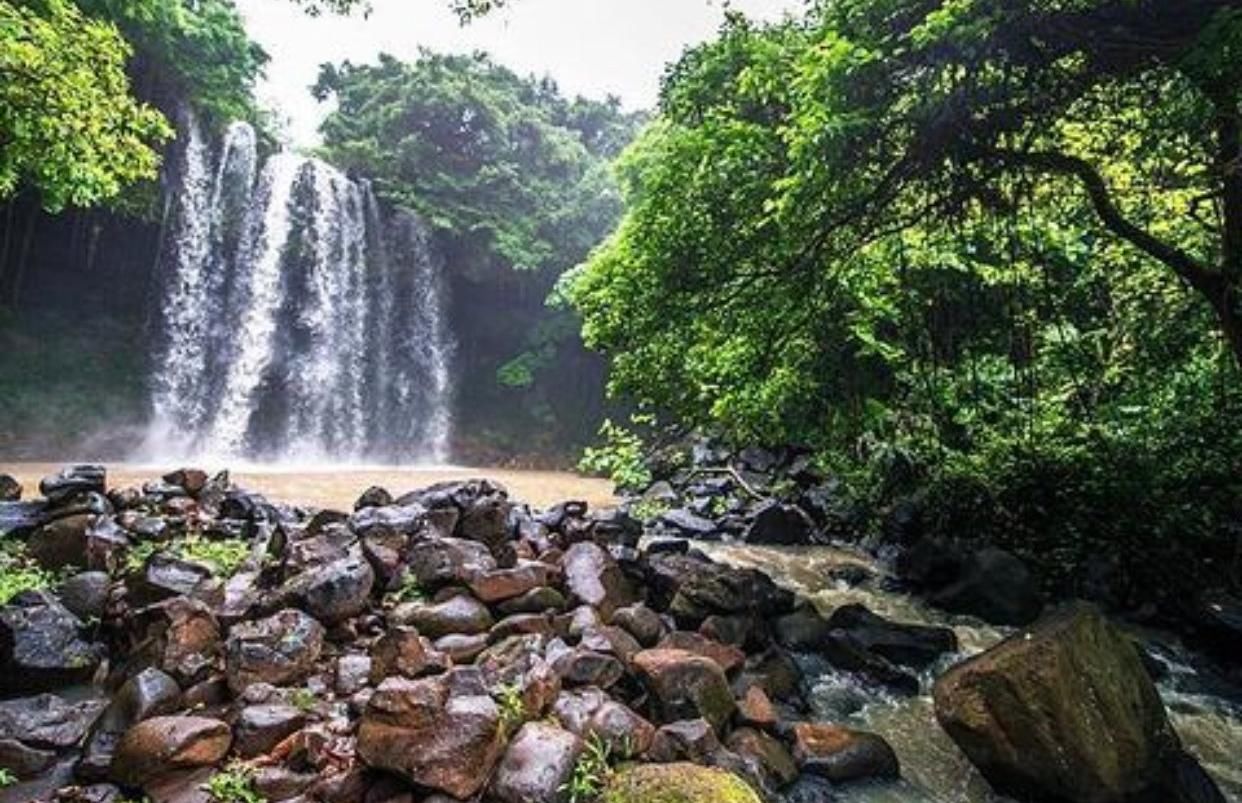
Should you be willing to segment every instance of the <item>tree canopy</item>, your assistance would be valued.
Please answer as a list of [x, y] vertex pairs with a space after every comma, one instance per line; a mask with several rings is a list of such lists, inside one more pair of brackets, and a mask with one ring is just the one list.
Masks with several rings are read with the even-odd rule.
[[157, 149], [172, 133], [160, 112], [133, 99], [124, 66], [131, 49], [111, 24], [90, 19], [64, 0], [47, 0], [39, 3], [0, 3], [0, 200], [10, 196], [25, 184], [40, 192], [44, 206], [54, 211], [69, 205], [88, 206], [114, 197], [130, 182], [154, 178], [159, 162]]
[[970, 492], [943, 491], [942, 500], [1006, 499], [1025, 511], [987, 524], [1046, 544], [1050, 532], [1108, 532], [1112, 544], [1152, 531], [1217, 536], [1239, 472], [1238, 257], [1242, 156], [1237, 139], [1241, 21], [1235, 3], [1081, 0], [820, 0], [803, 17], [763, 26], [731, 14], [717, 39], [687, 52], [665, 77], [658, 117], [617, 164], [627, 211], [618, 229], [567, 282], [589, 343], [610, 355], [612, 389], [665, 421], [722, 433], [738, 442], [807, 443], [844, 471], [865, 470], [882, 485], [902, 476], [969, 478]]

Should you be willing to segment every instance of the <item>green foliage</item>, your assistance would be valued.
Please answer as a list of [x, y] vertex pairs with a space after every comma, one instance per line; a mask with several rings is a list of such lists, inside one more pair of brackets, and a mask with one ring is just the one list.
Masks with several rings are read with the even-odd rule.
[[220, 575], [226, 577], [235, 574], [250, 557], [252, 545], [243, 539], [209, 539], [196, 535], [191, 535], [174, 542], [173, 547], [176, 553], [185, 560], [208, 564]]
[[266, 799], [255, 788], [253, 771], [246, 765], [235, 761], [225, 770], [216, 773], [200, 788], [205, 792], [217, 803], [266, 803]]
[[303, 713], [308, 713], [314, 709], [318, 702], [318, 700], [314, 693], [309, 689], [304, 687], [294, 689], [290, 692], [289, 699], [290, 703], [296, 708]]
[[582, 752], [576, 762], [569, 780], [558, 790], [569, 798], [570, 803], [591, 803], [599, 798], [613, 772], [610, 763], [612, 757], [610, 744], [593, 733], [586, 741]]
[[231, 0], [74, 0], [87, 14], [115, 24], [135, 49], [136, 58], [131, 70], [141, 79], [140, 83], [157, 85], [177, 103], [187, 101], [221, 126], [238, 119], [263, 122], [253, 97], [254, 86], [268, 60], [267, 54], [248, 37], [240, 14]]
[[[324, 65], [315, 92], [320, 99], [335, 98], [339, 108], [323, 123], [323, 156], [341, 168], [374, 178], [377, 193], [389, 203], [416, 210], [434, 227], [454, 284], [462, 318], [459, 394], [465, 405], [461, 429], [477, 435], [493, 424], [506, 431], [490, 435], [492, 441], [510, 437], [530, 451], [572, 427], [575, 441], [587, 439], [599, 419], [577, 420], [580, 411], [599, 407], [598, 364], [583, 366], [588, 357], [578, 339], [579, 324], [571, 310], [544, 305], [561, 274], [582, 260], [618, 221], [622, 206], [608, 163], [632, 137], [642, 116], [624, 113], [617, 100], [565, 99], [552, 81], [517, 75], [483, 55], [440, 55], [425, 51], [411, 64], [384, 55], [375, 65]], [[572, 373], [574, 382], [557, 381]]]
[[619, 214], [619, 200], [600, 156], [591, 150], [598, 137], [593, 121], [585, 109], [608, 109], [615, 127], [625, 121], [615, 104], [567, 103], [553, 83], [520, 77], [481, 54], [472, 56], [438, 55], [426, 51], [411, 65], [383, 55], [378, 65], [325, 65], [315, 88], [317, 98], [335, 97], [340, 107], [323, 124], [325, 156], [342, 167], [373, 177], [383, 198], [417, 210], [438, 227], [462, 240], [463, 248], [488, 255], [518, 269], [564, 268], [588, 251]]
[[604, 421], [599, 432], [600, 446], [586, 448], [578, 468], [585, 473], [607, 476], [621, 489], [640, 489], [650, 484], [652, 477], [645, 464], [643, 442], [641, 436], [630, 430], [616, 424], [609, 419]]
[[502, 684], [494, 694], [500, 713], [501, 730], [507, 735], [513, 734], [524, 722], [526, 718], [526, 708], [523, 699], [521, 686], [517, 683]]
[[0, 769], [0, 788], [6, 788], [15, 785], [18, 781], [17, 777], [9, 769]]
[[26, 3], [0, 2], [0, 201], [11, 196], [25, 185], [38, 192], [46, 209], [56, 212], [67, 206], [91, 206], [114, 198], [130, 183], [155, 177], [159, 161], [157, 149], [172, 133], [159, 112], [132, 99], [124, 67], [131, 49], [110, 23], [90, 20], [64, 0], [42, 0]]
[[10, 541], [2, 541], [0, 545], [0, 605], [7, 604], [14, 596], [25, 591], [51, 588], [57, 581], [56, 575], [41, 568], [25, 553], [24, 544]]
[[[662, 419], [718, 432], [739, 443], [803, 443], [819, 449], [824, 463], [859, 480], [876, 502], [929, 485], [937, 529], [956, 535], [985, 532], [1030, 545], [1063, 588], [1082, 581], [1087, 555], [1110, 542], [1136, 551], [1172, 539], [1219, 575], [1236, 511], [1236, 457], [1239, 407], [1238, 277], [1242, 277], [1242, 203], [1226, 210], [1242, 188], [1217, 166], [1242, 154], [1220, 122], [1239, 113], [1239, 16], [1164, 4], [1042, 1], [909, 4], [895, 0], [818, 2], [805, 17], [763, 27], [731, 14], [718, 39], [688, 52], [665, 76], [659, 117], [622, 156], [617, 168], [628, 211], [618, 229], [567, 282], [566, 292], [584, 319], [584, 340], [611, 356], [611, 389]], [[1127, 31], [1125, 47], [1107, 50], [1103, 29]], [[1036, 487], [1057, 491], [1056, 504]]]
[[394, 602], [398, 603], [427, 601], [428, 596], [425, 590], [421, 586], [417, 577], [408, 572], [403, 578], [400, 587], [388, 595]]
[[236, 573], [250, 557], [252, 547], [249, 542], [239, 539], [208, 539], [196, 534], [192, 534], [165, 542], [145, 541], [132, 546], [126, 555], [126, 567], [129, 572], [141, 569], [154, 553], [161, 552], [180, 559], [208, 565], [218, 576], [229, 577]]

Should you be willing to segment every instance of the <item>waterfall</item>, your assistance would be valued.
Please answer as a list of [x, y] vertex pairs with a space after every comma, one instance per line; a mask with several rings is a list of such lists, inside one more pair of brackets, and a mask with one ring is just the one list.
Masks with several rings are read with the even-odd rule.
[[142, 454], [150, 459], [215, 459], [446, 462], [452, 425], [451, 340], [447, 331], [445, 281], [425, 223], [410, 211], [383, 209], [367, 182], [355, 181], [322, 161], [278, 152], [260, 164], [257, 136], [249, 124], [232, 124], [214, 149], [193, 117], [186, 118], [177, 166], [176, 217], [162, 266], [159, 328], [151, 381], [152, 425]]

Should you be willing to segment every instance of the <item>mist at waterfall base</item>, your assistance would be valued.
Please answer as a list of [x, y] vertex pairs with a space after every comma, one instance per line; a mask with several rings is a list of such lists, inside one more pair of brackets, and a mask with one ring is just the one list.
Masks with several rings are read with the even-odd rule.
[[176, 161], [174, 204], [158, 271], [160, 299], [151, 365], [151, 421], [133, 460], [162, 463], [192, 460], [207, 464], [442, 464], [448, 461], [452, 424], [452, 344], [446, 320], [445, 281], [425, 223], [411, 212], [383, 208], [366, 182], [355, 181], [322, 161], [281, 152], [261, 160], [256, 132], [246, 123], [233, 123], [218, 144], [209, 141], [197, 120], [186, 117]]

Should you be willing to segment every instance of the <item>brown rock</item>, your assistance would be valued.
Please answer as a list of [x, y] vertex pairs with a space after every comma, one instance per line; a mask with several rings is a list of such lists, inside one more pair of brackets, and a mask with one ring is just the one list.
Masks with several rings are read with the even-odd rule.
[[438, 677], [414, 681], [391, 678], [380, 685], [372, 697], [359, 727], [357, 745], [358, 754], [369, 766], [397, 773], [416, 785], [442, 791], [461, 799], [472, 797], [484, 786], [502, 752], [503, 740], [499, 711], [494, 701], [488, 696], [450, 696], [449, 685]]
[[878, 735], [834, 725], [813, 723], [796, 723], [794, 727], [794, 757], [803, 771], [824, 777], [835, 783], [870, 778], [897, 778], [900, 773], [897, 757], [890, 746]]
[[721, 748], [716, 732], [707, 720], [699, 718], [670, 723], [659, 728], [654, 735], [647, 757], [651, 761], [666, 763], [685, 761], [704, 763]]
[[618, 608], [634, 603], [637, 597], [628, 579], [611, 555], [597, 544], [588, 541], [574, 544], [566, 552], [562, 561], [565, 586], [573, 600], [596, 608], [606, 621]]
[[515, 735], [499, 765], [489, 788], [487, 798], [498, 803], [557, 803], [569, 799], [565, 787], [571, 776], [583, 746], [582, 740], [574, 734], [550, 724], [541, 722], [527, 722]]
[[679, 649], [709, 658], [718, 664], [727, 674], [731, 674], [744, 663], [746, 656], [742, 650], [735, 646], [722, 643], [693, 632], [675, 631], [668, 634], [659, 644], [659, 649]]
[[631, 759], [646, 753], [650, 747], [655, 735], [655, 728], [651, 723], [620, 702], [609, 700], [596, 709], [587, 723], [585, 730], [588, 736], [598, 739], [609, 747], [611, 755], [619, 759]]
[[762, 779], [767, 786], [778, 789], [793, 783], [799, 776], [798, 766], [782, 742], [763, 732], [750, 728], [740, 728], [730, 733], [726, 741], [726, 747], [745, 759], [752, 759], [759, 766]]
[[297, 708], [286, 705], [255, 705], [245, 707], [240, 713], [235, 727], [236, 737], [234, 748], [237, 754], [245, 759], [269, 752], [276, 744], [302, 727], [306, 721], [306, 715]]
[[745, 725], [749, 725], [761, 729], [771, 729], [779, 722], [779, 715], [770, 699], [759, 685], [751, 685], [738, 704], [738, 721]]
[[939, 678], [934, 689], [936, 715], [942, 726], [998, 791], [1025, 800], [1065, 799], [1087, 803], [1115, 803], [1143, 799], [1167, 801], [1222, 800], [1219, 790], [1198, 764], [1184, 754], [1162, 703], [1133, 643], [1090, 607], [1076, 605], [958, 665]]
[[521, 564], [512, 568], [495, 570], [478, 574], [469, 581], [470, 588], [478, 599], [489, 604], [518, 597], [536, 588], [546, 585], [548, 580], [548, 567], [541, 563], [534, 562]]
[[393, 676], [415, 678], [430, 671], [444, 668], [445, 658], [435, 653], [428, 640], [420, 635], [419, 631], [413, 628], [400, 626], [391, 628], [373, 645], [371, 654], [372, 664], [370, 679], [373, 684], [378, 684], [386, 678]]
[[663, 721], [671, 722], [683, 719], [705, 718], [718, 731], [727, 723], [735, 708], [735, 703], [723, 671], [718, 663], [705, 657], [681, 650], [669, 649], [652, 649], [638, 654], [634, 659], [634, 667], [655, 699]]
[[186, 716], [162, 716], [144, 720], [129, 730], [118, 744], [111, 768], [111, 778], [121, 785], [142, 788], [147, 786], [157, 779], [178, 771], [215, 765], [228, 753], [232, 740], [231, 731], [225, 723], [214, 719]]
[[226, 665], [229, 687], [236, 694], [240, 694], [251, 684], [261, 682], [276, 685], [284, 685], [301, 680], [312, 671], [323, 647], [324, 629], [315, 619], [296, 609], [286, 609], [266, 619], [241, 624], [234, 627], [226, 643]]
[[393, 613], [392, 619], [398, 623], [413, 626], [429, 639], [437, 639], [450, 634], [472, 635], [487, 632], [495, 623], [486, 606], [467, 594], [458, 594], [438, 603], [418, 603], [401, 605]]

